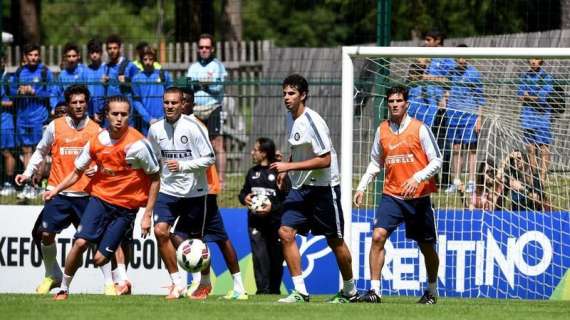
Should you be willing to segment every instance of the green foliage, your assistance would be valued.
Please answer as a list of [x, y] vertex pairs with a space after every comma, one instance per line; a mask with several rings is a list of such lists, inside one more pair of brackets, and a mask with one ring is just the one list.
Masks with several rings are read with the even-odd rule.
[[[103, 40], [108, 34], [117, 33], [127, 42], [136, 42], [144, 40], [150, 42], [157, 42], [158, 38], [156, 33], [158, 20], [158, 10], [156, 1], [98, 1], [76, 0], [53, 0], [42, 2], [41, 24], [42, 28], [42, 38], [44, 44], [62, 44], [72, 40], [83, 44], [93, 37], [98, 37]], [[164, 28], [166, 40], [172, 39], [174, 26], [174, 5], [172, 1], [164, 1]]]

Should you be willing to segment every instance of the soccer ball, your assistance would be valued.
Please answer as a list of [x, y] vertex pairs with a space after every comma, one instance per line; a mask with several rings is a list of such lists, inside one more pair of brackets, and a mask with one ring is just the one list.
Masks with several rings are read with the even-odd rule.
[[268, 197], [260, 194], [261, 195], [254, 195], [252, 198], [252, 202], [250, 206], [248, 207], [251, 211], [255, 212], [258, 210], [263, 208], [269, 204], [270, 204], [270, 201]]
[[192, 273], [201, 271], [208, 266], [208, 262], [210, 261], [210, 254], [209, 250], [207, 246], [204, 242], [199, 239], [189, 239], [182, 242], [178, 248], [176, 252], [177, 260], [180, 267], [187, 271]]

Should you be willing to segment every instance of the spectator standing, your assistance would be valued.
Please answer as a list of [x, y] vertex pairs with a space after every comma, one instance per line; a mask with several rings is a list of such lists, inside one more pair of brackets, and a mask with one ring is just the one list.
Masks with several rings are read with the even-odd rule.
[[97, 39], [90, 39], [87, 44], [88, 57], [90, 62], [85, 69], [85, 77], [91, 96], [89, 103], [89, 115], [97, 122], [101, 124], [104, 117], [103, 111], [105, 100], [105, 92], [106, 88], [103, 84], [105, 73], [105, 64], [102, 60], [103, 47], [101, 42]]

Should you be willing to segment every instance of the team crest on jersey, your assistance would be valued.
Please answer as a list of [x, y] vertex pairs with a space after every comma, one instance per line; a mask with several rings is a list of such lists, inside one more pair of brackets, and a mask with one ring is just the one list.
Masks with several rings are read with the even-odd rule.
[[186, 144], [188, 141], [188, 137], [186, 136], [182, 136], [180, 139], [181, 143]]
[[269, 174], [268, 177], [269, 182], [270, 181], [274, 181], [275, 179], [275, 175], [273, 174]]
[[297, 131], [294, 135], [294, 139], [295, 141], [299, 141], [300, 137], [300, 135]]

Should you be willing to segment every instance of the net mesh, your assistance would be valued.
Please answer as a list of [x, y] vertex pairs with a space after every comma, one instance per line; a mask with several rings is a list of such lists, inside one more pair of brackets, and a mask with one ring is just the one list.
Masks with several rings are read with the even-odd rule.
[[[408, 86], [409, 114], [422, 121], [432, 130], [444, 159], [443, 167], [437, 178], [438, 191], [432, 195], [438, 231], [439, 278], [440, 294], [463, 296], [513, 297], [551, 297], [566, 269], [567, 253], [563, 251], [560, 260], [553, 259], [541, 274], [530, 276], [525, 267], [538, 266], [550, 259], [548, 245], [554, 250], [562, 248], [569, 235], [567, 220], [570, 203], [568, 188], [570, 184], [569, 112], [565, 112], [570, 60], [443, 58], [356, 58], [353, 62], [355, 72], [354, 77], [353, 190], [370, 162], [370, 151], [379, 120], [387, 117], [385, 90], [394, 85]], [[382, 274], [382, 291], [389, 294], [419, 294], [426, 281], [423, 258], [413, 241], [406, 240], [404, 230], [396, 230], [386, 245], [386, 259]], [[366, 191], [364, 205], [353, 211], [353, 224], [360, 254], [358, 258], [357, 285], [361, 290], [369, 287], [368, 253], [370, 246], [371, 227], [382, 190], [383, 170]], [[537, 229], [549, 238], [548, 244], [539, 241], [535, 233], [531, 241], [523, 246], [525, 239]], [[520, 291], [521, 283], [527, 289]]]

